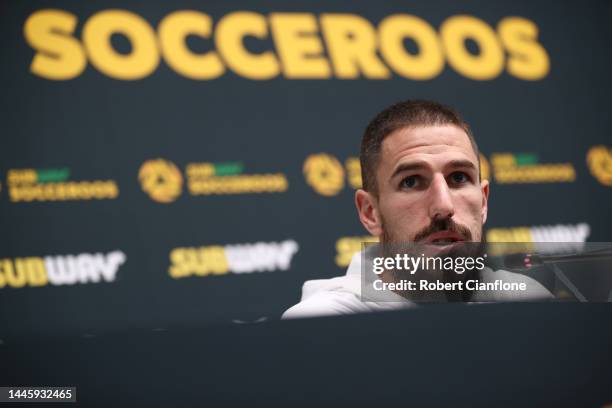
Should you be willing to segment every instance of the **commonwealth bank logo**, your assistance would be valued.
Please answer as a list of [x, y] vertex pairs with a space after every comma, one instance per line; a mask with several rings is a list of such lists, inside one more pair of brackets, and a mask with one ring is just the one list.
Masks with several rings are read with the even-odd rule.
[[586, 159], [591, 174], [602, 184], [606, 186], [612, 186], [612, 151], [604, 146], [600, 145], [592, 147], [588, 152]]
[[183, 180], [181, 173], [175, 164], [170, 161], [159, 158], [146, 161], [141, 165], [138, 176], [139, 181], [144, 192], [148, 194], [151, 199], [157, 202], [164, 203], [170, 203], [176, 200], [182, 192]]

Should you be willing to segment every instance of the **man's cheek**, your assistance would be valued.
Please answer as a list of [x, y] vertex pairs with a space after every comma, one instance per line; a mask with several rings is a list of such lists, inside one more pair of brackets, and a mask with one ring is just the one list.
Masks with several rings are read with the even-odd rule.
[[392, 234], [396, 240], [408, 242], [413, 240], [417, 230], [414, 225], [415, 220], [412, 217], [402, 216], [393, 218], [393, 220], [389, 222], [388, 228], [392, 231]]
[[478, 189], [473, 191], [470, 191], [470, 193], [465, 195], [461, 201], [461, 206], [463, 214], [470, 217], [476, 219], [481, 220], [482, 206], [482, 197]]

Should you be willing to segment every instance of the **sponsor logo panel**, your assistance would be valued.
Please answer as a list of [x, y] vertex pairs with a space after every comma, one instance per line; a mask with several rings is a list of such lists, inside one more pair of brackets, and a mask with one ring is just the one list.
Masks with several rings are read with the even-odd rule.
[[244, 164], [236, 162], [235, 163], [189, 163], [186, 167], [186, 172], [188, 180], [188, 186], [189, 190], [192, 195], [215, 195], [261, 193], [274, 193], [285, 192], [288, 188], [288, 181], [285, 175], [281, 173], [265, 174], [243, 174]]
[[183, 178], [180, 172], [174, 163], [163, 159], [155, 159], [144, 162], [140, 168], [138, 176], [139, 181], [143, 190], [150, 196], [152, 200], [162, 203], [168, 203], [174, 201], [182, 192]]
[[[244, 164], [240, 162], [211, 163], [207, 162], [187, 163], [184, 173], [186, 180], [187, 190], [191, 196], [210, 195], [257, 194], [266, 193], [281, 193], [287, 191], [289, 184], [286, 174], [280, 173], [248, 174], [244, 172]], [[161, 203], [170, 203], [174, 201], [182, 194], [183, 184], [183, 176], [174, 162], [160, 158], [145, 161], [140, 167], [138, 179], [144, 192], [154, 201]]]
[[283, 271], [289, 269], [294, 255], [299, 251], [299, 244], [295, 241], [290, 239], [278, 242], [262, 242], [226, 245], [215, 245], [196, 247], [180, 247], [172, 249], [169, 255], [171, 263], [167, 273], [174, 279], [180, 279], [194, 276], [199, 277], [233, 274], [239, 274], [259, 272]]
[[570, 163], [539, 164], [538, 154], [532, 153], [521, 153], [517, 154], [509, 153], [492, 153], [491, 160], [495, 182], [502, 184], [543, 183], [565, 183], [574, 182], [576, 178], [576, 174], [574, 166]]
[[[591, 232], [591, 228], [589, 224], [584, 222], [576, 224], [563, 224], [525, 227], [495, 228], [489, 229], [486, 233], [487, 242], [501, 243], [492, 247], [491, 255], [505, 254], [518, 251], [526, 252], [549, 253], [562, 252], [568, 250], [581, 250]], [[515, 243], [524, 243], [522, 247]], [[510, 244], [506, 247], [502, 243]], [[551, 243], [556, 243], [556, 245], [551, 245]]]
[[116, 199], [119, 195], [119, 188], [115, 180], [80, 180], [70, 181], [71, 171], [67, 168], [35, 169], [29, 168], [27, 169], [10, 169], [7, 173], [7, 181], [9, 200], [15, 202], [52, 201], [95, 200]]
[[115, 281], [119, 269], [127, 260], [125, 253], [120, 250], [116, 250], [106, 253], [83, 253], [75, 255], [53, 255], [41, 257], [36, 256], [28, 257], [6, 258], [0, 259], [0, 289], [7, 288], [13, 288], [72, 285], [106, 283]]
[[353, 189], [361, 188], [362, 184], [360, 161], [358, 157], [349, 157], [345, 160], [344, 165], [333, 155], [325, 153], [316, 153], [308, 156], [303, 163], [303, 172], [306, 183], [317, 193], [324, 196], [334, 196], [340, 193], [344, 188], [347, 183]]

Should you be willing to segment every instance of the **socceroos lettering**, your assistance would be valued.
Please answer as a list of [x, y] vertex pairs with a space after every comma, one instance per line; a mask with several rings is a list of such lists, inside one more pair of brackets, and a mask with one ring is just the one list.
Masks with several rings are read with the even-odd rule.
[[[395, 75], [417, 81], [430, 80], [440, 75], [447, 65], [462, 76], [474, 80], [493, 80], [505, 72], [521, 80], [531, 81], [544, 79], [550, 71], [550, 57], [539, 39], [539, 29], [536, 23], [526, 18], [515, 16], [504, 17], [493, 26], [490, 22], [465, 14], [448, 16], [438, 28], [419, 16], [408, 14], [390, 14], [376, 24], [362, 15], [342, 13], [274, 12], [266, 15], [250, 11], [237, 10], [216, 18], [198, 10], [176, 10], [167, 15], [156, 25], [132, 11], [119, 9], [100, 10], [85, 18], [64, 9], [38, 9], [26, 18], [23, 29], [25, 40], [35, 52], [29, 68], [32, 73], [47, 80], [67, 80], [79, 77], [89, 64], [106, 76], [120, 80], [138, 80], [150, 76], [163, 60], [168, 67], [182, 76], [194, 80], [214, 80], [229, 71], [249, 80], [269, 80], [280, 76], [289, 79], [390, 79]], [[121, 52], [115, 48], [111, 39], [119, 33], [131, 43], [129, 51]], [[211, 49], [204, 53], [194, 52], [189, 45], [195, 40]], [[246, 46], [247, 38], [249, 43], [261, 43], [264, 51], [256, 52]], [[467, 39], [477, 44], [479, 51], [476, 55], [466, 47]], [[405, 46], [405, 41], [416, 42], [418, 51], [412, 54]]]

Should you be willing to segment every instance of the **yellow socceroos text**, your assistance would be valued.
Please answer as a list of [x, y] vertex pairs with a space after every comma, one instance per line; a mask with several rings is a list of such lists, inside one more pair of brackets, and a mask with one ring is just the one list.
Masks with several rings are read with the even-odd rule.
[[189, 163], [186, 168], [189, 192], [193, 195], [236, 194], [261, 193], [277, 193], [287, 191], [289, 183], [285, 175], [281, 173], [269, 174], [243, 174], [216, 176], [214, 163]]
[[518, 163], [517, 157], [510, 153], [494, 153], [491, 157], [492, 164], [496, 182], [501, 184], [522, 183], [545, 183], [568, 182], [574, 182], [576, 178], [576, 172], [573, 165], [569, 163], [539, 164], [536, 158], [526, 154], [527, 161], [535, 161], [524, 164]]
[[[32, 169], [12, 169], [8, 171], [7, 180], [9, 197], [12, 202], [53, 201], [88, 200], [116, 199], [119, 194], [119, 188], [117, 184], [114, 180], [71, 181], [53, 181], [53, 176], [46, 179], [40, 176], [47, 174], [55, 175], [50, 170], [44, 171]], [[61, 176], [56, 179], [61, 180]]]
[[[132, 11], [117, 9], [101, 10], [81, 21], [77, 15], [61, 9], [41, 9], [31, 14], [24, 23], [24, 39], [36, 51], [29, 68], [33, 74], [51, 80], [68, 80], [79, 76], [89, 63], [105, 76], [121, 80], [137, 80], [152, 75], [162, 60], [178, 74], [194, 80], [210, 80], [220, 77], [228, 70], [249, 80], [266, 80], [281, 76], [288, 79], [349, 79], [364, 78], [382, 80], [391, 78], [393, 74], [413, 80], [423, 81], [437, 77], [447, 64], [460, 75], [473, 80], [493, 80], [505, 70], [509, 75], [522, 80], [539, 80], [547, 76], [551, 66], [548, 53], [538, 40], [539, 30], [534, 22], [525, 17], [504, 17], [494, 26], [472, 15], [453, 15], [445, 19], [438, 29], [426, 20], [412, 14], [394, 14], [385, 17], [376, 25], [362, 15], [343, 13], [325, 13], [318, 15], [305, 12], [273, 12], [267, 15], [249, 11], [233, 11], [215, 21], [203, 11], [179, 10], [162, 17], [157, 26]], [[129, 40], [132, 51], [122, 54], [112, 47], [111, 36], [121, 34]], [[202, 53], [192, 51], [187, 44], [186, 37], [196, 37], [212, 45], [212, 50]], [[245, 38], [261, 42], [265, 51], [254, 52], [245, 45]], [[466, 46], [466, 39], [477, 44], [478, 52], [473, 54]], [[416, 44], [416, 51], [410, 51], [403, 45], [407, 39]], [[76, 35], [78, 23], [82, 23], [81, 38]]]
[[[239, 162], [217, 163], [203, 163], [188, 163], [185, 169], [187, 189], [192, 196], [205, 195], [222, 195], [245, 194], [276, 193], [286, 192], [289, 185], [287, 177], [281, 173], [259, 174], [243, 174], [243, 164]], [[183, 184], [183, 175], [173, 162], [160, 158], [145, 161], [140, 168], [138, 177], [143, 191], [147, 193], [152, 200], [162, 203], [170, 203], [174, 201], [182, 194]]]
[[118, 188], [116, 183], [111, 180], [89, 182], [85, 181], [60, 183], [55, 183], [18, 186], [10, 186], [9, 191], [9, 195], [12, 202], [26, 201], [57, 201], [80, 200], [105, 199], [115, 199], [118, 195]]

